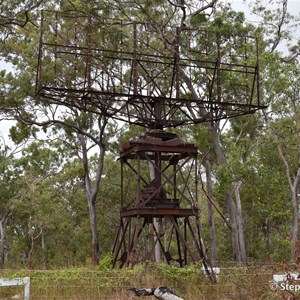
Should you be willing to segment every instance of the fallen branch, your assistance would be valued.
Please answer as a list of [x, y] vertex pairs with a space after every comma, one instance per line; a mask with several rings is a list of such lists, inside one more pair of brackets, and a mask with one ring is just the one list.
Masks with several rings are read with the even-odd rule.
[[184, 300], [184, 299], [179, 297], [174, 290], [167, 287], [161, 286], [162, 287], [154, 288], [147, 288], [143, 289], [135, 288], [130, 288], [129, 290], [135, 293], [136, 296], [150, 296], [154, 295], [157, 299], [164, 300]]

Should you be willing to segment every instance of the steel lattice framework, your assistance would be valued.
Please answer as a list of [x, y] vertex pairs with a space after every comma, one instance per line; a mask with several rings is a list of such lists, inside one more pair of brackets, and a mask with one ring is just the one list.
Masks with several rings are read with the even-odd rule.
[[[147, 128], [147, 133], [137, 140], [127, 141], [122, 147], [119, 160], [121, 164], [121, 199], [120, 224], [113, 249], [113, 265], [122, 267], [153, 259], [155, 249], [158, 244], [167, 263], [176, 263], [182, 266], [200, 259], [209, 274], [208, 261], [202, 244], [198, 206], [198, 152], [195, 145], [183, 142], [176, 135], [165, 132], [163, 128], [214, 121], [252, 113], [265, 107], [260, 104], [258, 57], [257, 40], [253, 37], [226, 33], [219, 29], [212, 31], [202, 28], [194, 29], [186, 26], [172, 27], [142, 22], [98, 18], [74, 12], [65, 13], [43, 11], [41, 19], [41, 32], [37, 71], [36, 96], [49, 104], [62, 105], [124, 121], [130, 124], [136, 124]], [[153, 171], [152, 178], [149, 174], [149, 165]]]
[[149, 128], [162, 128], [217, 120], [252, 113], [263, 107], [259, 100], [259, 86], [257, 44], [254, 37], [233, 35], [216, 31], [212, 32], [202, 29], [186, 28], [182, 29], [169, 27], [159, 28], [155, 24], [97, 18], [76, 13], [42, 12], [40, 47], [37, 75], [36, 94], [47, 101], [64, 105], [77, 106], [82, 109]]

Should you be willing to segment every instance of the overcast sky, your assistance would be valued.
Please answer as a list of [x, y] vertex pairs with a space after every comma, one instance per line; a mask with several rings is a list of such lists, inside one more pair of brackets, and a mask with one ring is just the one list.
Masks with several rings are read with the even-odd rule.
[[[244, 12], [246, 16], [248, 21], [252, 22], [256, 22], [257, 20], [257, 18], [255, 16], [251, 15], [247, 6], [244, 2], [243, 0], [224, 0], [225, 2], [230, 3], [231, 3], [233, 9], [237, 10], [242, 11]], [[291, 14], [298, 15], [300, 14], [300, 0], [288, 0], [288, 10]], [[264, 0], [264, 3], [267, 5], [265, 6], [270, 6], [270, 4], [271, 0]], [[249, 0], [247, 0], [248, 4], [252, 2]], [[279, 6], [275, 4], [274, 7]], [[274, 2], [276, 1], [271, 1]]]
[[[261, 20], [255, 15], [251, 14], [247, 5], [244, 0], [223, 0], [226, 1], [224, 2], [231, 3], [233, 9], [237, 11], [243, 11], [245, 14], [247, 22], [252, 22], [250, 23], [258, 24]], [[288, 12], [291, 14], [300, 18], [300, 0], [288, 0]], [[266, 0], [262, 0], [263, 4], [264, 2], [266, 6], [274, 9], [283, 7], [280, 5], [276, 3], [270, 6], [270, 2], [276, 2], [278, 1]], [[294, 42], [297, 43], [297, 39], [300, 39], [300, 26], [298, 26], [294, 33]], [[282, 43], [278, 46], [278, 50], [282, 51], [283, 53], [287, 52], [287, 46]], [[247, 3], [251, 3], [251, 0], [246, 0]]]

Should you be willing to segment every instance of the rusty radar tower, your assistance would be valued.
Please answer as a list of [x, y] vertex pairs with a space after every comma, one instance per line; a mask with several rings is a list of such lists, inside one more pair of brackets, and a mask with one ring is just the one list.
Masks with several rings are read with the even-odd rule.
[[58, 105], [73, 106], [81, 110], [102, 115], [146, 128], [145, 135], [135, 140], [129, 140], [122, 145], [119, 159], [121, 167], [121, 199], [120, 222], [113, 249], [113, 266], [122, 267], [153, 259], [158, 247], [162, 260], [182, 266], [192, 262], [201, 261], [207, 269], [207, 262], [202, 242], [199, 220], [198, 197], [198, 151], [194, 144], [184, 142], [176, 134], [169, 132], [168, 128], [214, 121], [252, 113], [264, 107], [259, 102], [259, 82], [257, 41], [254, 37], [233, 35], [219, 31], [209, 32], [206, 28], [170, 27], [142, 22], [98, 18], [75, 12], [62, 13], [43, 11], [41, 19], [41, 33], [37, 71], [36, 94], [45, 101]]

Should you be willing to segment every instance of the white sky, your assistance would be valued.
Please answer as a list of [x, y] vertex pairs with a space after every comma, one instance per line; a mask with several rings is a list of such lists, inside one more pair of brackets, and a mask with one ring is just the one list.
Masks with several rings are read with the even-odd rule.
[[[244, 0], [223, 0], [227, 3], [231, 3], [233, 9], [239, 11], [243, 11], [245, 14], [247, 21], [256, 23], [258, 20], [256, 16], [250, 14], [248, 7]], [[300, 0], [288, 0], [288, 11], [290, 14], [297, 15], [299, 16], [300, 12]], [[264, 3], [266, 3], [266, 6], [270, 6], [271, 8], [270, 2], [276, 2], [273, 0], [264, 0]], [[246, 3], [251, 3], [251, 0], [246, 0]], [[273, 7], [279, 6], [275, 4]]]
[[[246, 15], [248, 14], [246, 13], [248, 9], [243, 0], [225, 0], [225, 2], [230, 3], [234, 9], [243, 11], [247, 14]], [[300, 12], [300, 0], [288, 0], [288, 11], [293, 14], [299, 14]], [[270, 2], [276, 2], [273, 0], [264, 0], [264, 1], [266, 4], [268, 6]], [[251, 0], [246, 0], [246, 2], [251, 3]]]
[[[257, 24], [261, 21], [257, 16], [250, 13], [247, 3], [248, 4], [254, 1], [249, 0], [243, 1], [245, 0], [223, 0], [227, 3], [231, 3], [233, 9], [237, 11], [242, 11], [245, 13], [246, 21], [252, 23]], [[288, 0], [288, 12], [293, 15], [296, 16], [300, 19], [300, 0]], [[264, 2], [266, 6], [274, 9], [278, 8], [282, 9], [282, 4], [278, 5], [275, 0], [262, 0], [263, 4]], [[294, 33], [294, 39], [291, 43], [291, 44], [295, 44], [300, 37], [300, 26], [298, 26]], [[286, 54], [288, 47], [288, 45], [281, 43], [280, 43], [277, 49], [282, 52]], [[272, 5], [269, 3], [273, 3]]]

